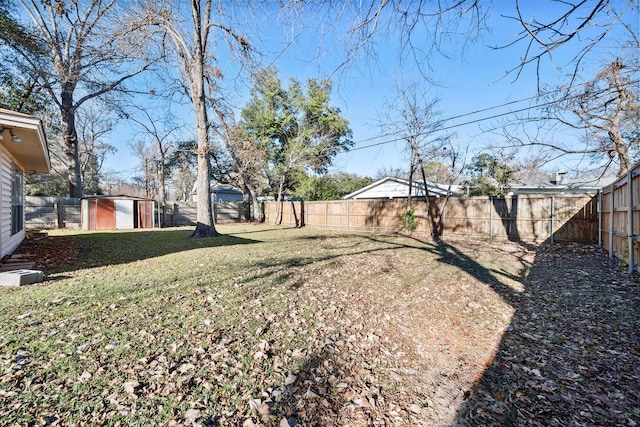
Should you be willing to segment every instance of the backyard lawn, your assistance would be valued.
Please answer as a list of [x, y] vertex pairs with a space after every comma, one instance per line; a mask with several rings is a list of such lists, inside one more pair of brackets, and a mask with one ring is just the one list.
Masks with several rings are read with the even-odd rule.
[[596, 247], [565, 244], [534, 246], [449, 239], [437, 244], [410, 236], [336, 233], [319, 230], [246, 225], [218, 226], [224, 236], [212, 239], [188, 240], [192, 229], [178, 228], [147, 231], [93, 233], [52, 231], [47, 238], [27, 240], [17, 252], [38, 254], [36, 267], [45, 270], [44, 283], [0, 290], [0, 426], [73, 425], [328, 426], [573, 425], [637, 425], [640, 421], [640, 285]]

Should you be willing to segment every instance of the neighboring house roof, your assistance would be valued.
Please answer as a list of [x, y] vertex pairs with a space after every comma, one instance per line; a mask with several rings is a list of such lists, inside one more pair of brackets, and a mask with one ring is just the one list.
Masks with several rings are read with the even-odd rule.
[[217, 184], [211, 187], [211, 191], [212, 193], [223, 194], [223, 193], [230, 194], [238, 194], [243, 195], [242, 191], [235, 187], [227, 185]]
[[589, 179], [570, 179], [558, 177], [555, 181], [545, 182], [523, 182], [510, 184], [509, 195], [526, 194], [591, 194], [596, 193], [601, 189], [609, 185], [617, 179], [614, 177], [605, 177]]
[[[404, 179], [392, 177], [386, 177], [347, 195], [343, 199], [380, 199], [407, 198], [409, 190], [409, 181]], [[428, 193], [432, 196], [446, 196], [449, 189], [449, 185], [427, 181]], [[425, 194], [424, 186], [421, 181], [417, 182], [412, 182], [412, 197], [423, 197]], [[456, 194], [460, 192], [461, 187], [457, 185], [452, 185], [450, 190], [451, 194]]]
[[[220, 194], [238, 194], [242, 195], [243, 194], [241, 190], [235, 187], [228, 185], [219, 184], [215, 184], [210, 187], [210, 189], [211, 193]], [[195, 185], [194, 186], [191, 194], [194, 195], [196, 194]]]
[[87, 195], [82, 198], [85, 199], [101, 199], [122, 200], [154, 200], [152, 199], [139, 197], [124, 195]]
[[[41, 121], [35, 117], [20, 113], [4, 109], [0, 109], [0, 142], [11, 154], [22, 167], [28, 172], [49, 173], [51, 167], [46, 138]], [[17, 138], [14, 140], [13, 135]]]

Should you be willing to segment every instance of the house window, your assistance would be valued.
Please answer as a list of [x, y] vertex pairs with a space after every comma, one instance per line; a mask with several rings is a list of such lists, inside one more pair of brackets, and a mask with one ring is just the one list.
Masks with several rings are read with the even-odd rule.
[[14, 164], [12, 167], [11, 194], [11, 234], [13, 235], [21, 231], [24, 227], [23, 186], [23, 172]]

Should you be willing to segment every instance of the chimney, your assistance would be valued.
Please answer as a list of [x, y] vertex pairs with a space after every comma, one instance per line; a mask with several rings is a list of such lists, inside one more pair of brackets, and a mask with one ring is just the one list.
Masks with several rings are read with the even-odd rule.
[[558, 171], [556, 175], [556, 185], [566, 185], [567, 183], [567, 172], [565, 171]]

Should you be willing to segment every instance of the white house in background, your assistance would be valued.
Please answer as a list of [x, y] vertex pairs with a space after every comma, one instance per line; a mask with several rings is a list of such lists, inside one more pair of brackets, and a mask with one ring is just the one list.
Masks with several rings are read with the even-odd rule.
[[[244, 201], [244, 196], [241, 190], [235, 187], [228, 185], [216, 184], [210, 187], [211, 202], [214, 203], [240, 201]], [[195, 193], [195, 183], [194, 188], [191, 193], [192, 201], [196, 202], [197, 196]]]
[[242, 191], [235, 187], [227, 185], [217, 184], [211, 188], [211, 196], [214, 203], [234, 201], [243, 201], [243, 195]]
[[[350, 194], [345, 195], [344, 199], [352, 200], [363, 199], [384, 199], [407, 198], [409, 191], [409, 181], [404, 179], [392, 177], [386, 177]], [[450, 189], [448, 185], [429, 181], [427, 181], [428, 193], [431, 196], [435, 196], [439, 197], [446, 196], [448, 191], [453, 195], [457, 195], [462, 191], [462, 187], [458, 185], [452, 185]], [[422, 181], [412, 182], [412, 197], [425, 197], [425, 190]]]
[[24, 203], [24, 177], [27, 172], [50, 173], [50, 161], [46, 138], [41, 121], [37, 118], [8, 110], [0, 109], [0, 257], [10, 254], [21, 242], [25, 236]]
[[521, 182], [510, 184], [508, 195], [541, 194], [568, 195], [582, 195], [586, 194], [591, 195], [595, 195], [598, 191], [614, 182], [618, 178], [614, 177], [604, 177], [588, 179], [569, 179], [567, 172], [557, 172], [556, 179], [548, 182]]

